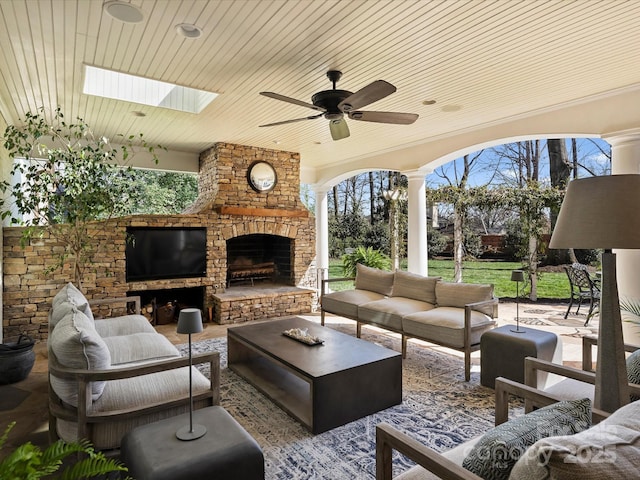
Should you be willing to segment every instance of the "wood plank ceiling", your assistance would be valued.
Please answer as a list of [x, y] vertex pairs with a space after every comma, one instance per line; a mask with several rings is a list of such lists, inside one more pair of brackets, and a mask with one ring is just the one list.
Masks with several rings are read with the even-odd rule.
[[[67, 117], [81, 116], [101, 135], [144, 133], [147, 139], [179, 152], [199, 152], [220, 141], [301, 152], [303, 167], [313, 168], [343, 162], [430, 139], [613, 90], [640, 85], [640, 1], [613, 0], [427, 0], [411, 1], [345, 0], [132, 0], [144, 13], [144, 22], [129, 25], [115, 20], [104, 12], [101, 0], [0, 0], [0, 113], [9, 125], [42, 106], [51, 111], [59, 104]], [[333, 143], [326, 118], [266, 128], [257, 125], [315, 114], [312, 110], [259, 96], [264, 89], [309, 102], [313, 93], [332, 88], [324, 73], [332, 68], [344, 71], [337, 88], [354, 91], [379, 78], [394, 84], [399, 91], [365, 109], [419, 113], [420, 119], [410, 126], [349, 121], [351, 137]], [[82, 95], [83, 65], [87, 64], [219, 93], [219, 97], [199, 115]], [[204, 29], [201, 39], [187, 39], [176, 34], [174, 25], [190, 22]], [[133, 116], [132, 111], [145, 112], [145, 117]]]

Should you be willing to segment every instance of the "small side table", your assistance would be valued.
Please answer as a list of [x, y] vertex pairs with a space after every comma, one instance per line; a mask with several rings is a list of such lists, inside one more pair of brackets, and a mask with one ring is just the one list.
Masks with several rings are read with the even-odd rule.
[[[524, 384], [524, 358], [529, 356], [538, 358], [543, 360], [560, 362], [562, 354], [561, 343], [555, 333], [519, 326], [525, 333], [518, 333], [511, 331], [517, 327], [510, 325], [506, 325], [485, 332], [481, 337], [480, 345], [481, 367], [481, 385], [495, 389], [495, 379], [500, 376]], [[540, 372], [545, 378], [538, 378], [538, 386], [542, 385], [546, 379], [546, 373]]]
[[207, 433], [199, 439], [188, 441], [182, 441], [176, 438], [176, 431], [189, 423], [189, 413], [135, 428], [124, 437], [121, 444], [121, 460], [129, 470], [128, 474], [137, 480], [232, 480], [264, 480], [264, 461], [263, 454], [258, 444], [226, 410], [219, 406], [214, 406], [193, 411], [193, 422], [207, 427]]

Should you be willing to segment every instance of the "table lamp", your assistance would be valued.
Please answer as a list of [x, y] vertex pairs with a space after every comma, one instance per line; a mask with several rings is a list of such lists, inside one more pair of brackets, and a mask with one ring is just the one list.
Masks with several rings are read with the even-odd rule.
[[616, 274], [616, 256], [611, 249], [640, 249], [640, 174], [625, 174], [577, 179], [570, 182], [549, 244], [549, 248], [603, 249], [600, 309], [594, 407], [611, 413], [629, 402], [629, 394], [622, 325]]
[[201, 314], [200, 310], [195, 308], [187, 308], [180, 311], [177, 329], [177, 333], [182, 334], [188, 334], [189, 340], [189, 425], [181, 428], [176, 432], [176, 437], [181, 440], [186, 441], [194, 440], [199, 438], [206, 434], [207, 430], [203, 425], [193, 424], [193, 403], [192, 380], [192, 347], [191, 334], [202, 332], [203, 328]]
[[526, 333], [525, 329], [519, 329], [519, 282], [524, 282], [524, 272], [521, 270], [513, 270], [511, 276], [511, 281], [516, 281], [516, 287], [517, 291], [516, 296], [516, 319], [517, 325], [516, 329], [511, 329], [512, 332], [519, 333]]

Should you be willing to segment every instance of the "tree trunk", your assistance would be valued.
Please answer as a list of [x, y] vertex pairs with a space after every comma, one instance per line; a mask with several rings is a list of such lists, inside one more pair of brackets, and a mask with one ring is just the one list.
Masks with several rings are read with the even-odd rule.
[[[549, 155], [549, 163], [551, 186], [561, 189], [566, 188], [572, 169], [568, 157], [565, 140], [563, 139], [550, 139], [546, 142]], [[548, 263], [552, 265], [560, 265], [568, 262], [570, 254], [566, 249], [559, 250], [557, 249], [549, 249], [547, 255]], [[550, 213], [551, 231], [554, 229], [559, 211], [559, 207], [550, 209]]]
[[373, 225], [375, 221], [374, 219], [375, 203], [375, 193], [374, 176], [372, 171], [368, 172], [369, 186], [369, 191], [370, 213], [370, 225]]
[[538, 243], [537, 239], [535, 235], [531, 235], [529, 238], [529, 271], [530, 289], [530, 293], [529, 297], [531, 301], [537, 301], [537, 272], [538, 256], [537, 251]]
[[462, 228], [463, 220], [463, 215], [456, 210], [454, 213], [454, 240], [453, 244], [454, 252], [453, 250], [454, 258], [454, 282], [463, 282], [463, 226]]

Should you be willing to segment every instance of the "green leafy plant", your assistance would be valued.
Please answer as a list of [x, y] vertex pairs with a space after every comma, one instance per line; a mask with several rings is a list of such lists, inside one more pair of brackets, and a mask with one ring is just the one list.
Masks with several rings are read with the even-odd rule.
[[627, 313], [631, 315], [624, 315], [624, 321], [640, 325], [640, 301], [635, 299], [624, 299], [620, 301], [620, 310]]
[[[46, 477], [51, 479], [68, 480], [87, 479], [113, 472], [124, 472], [128, 471], [124, 465], [115, 459], [108, 459], [100, 452], [95, 452], [88, 441], [72, 442], [66, 442], [59, 440], [43, 450], [29, 442], [22, 445], [17, 448], [0, 462], [0, 478], [4, 480], [34, 480]], [[0, 439], [0, 451], [4, 446], [11, 430], [15, 426], [15, 422], [11, 422]], [[78, 461], [64, 461], [75, 455]]]
[[371, 247], [357, 247], [353, 253], [345, 254], [342, 258], [344, 276], [354, 277], [356, 274], [356, 265], [361, 264], [370, 267], [385, 270], [389, 270], [391, 262], [390, 263], [390, 258], [378, 250], [376, 250]]
[[96, 242], [91, 240], [101, 228], [94, 221], [108, 219], [128, 213], [136, 190], [131, 176], [132, 168], [120, 168], [117, 163], [126, 163], [135, 153], [146, 151], [157, 164], [156, 149], [164, 147], [149, 145], [141, 135], [126, 137], [119, 135], [118, 145], [112, 145], [106, 137], [94, 135], [89, 127], [81, 118], [67, 123], [59, 107], [50, 115], [51, 121], [42, 107], [37, 114], [29, 112], [21, 124], [7, 126], [3, 138], [4, 146], [14, 161], [11, 173], [16, 182], [12, 185], [5, 181], [0, 184], [0, 190], [5, 194], [10, 192], [15, 205], [2, 204], [2, 219], [11, 218], [11, 223], [25, 226], [22, 238], [22, 246], [28, 245], [32, 239], [39, 238], [46, 232], [63, 247], [57, 256], [57, 261], [48, 272], [61, 268], [69, 261], [73, 261], [73, 280], [82, 289], [82, 278], [96, 251]]

